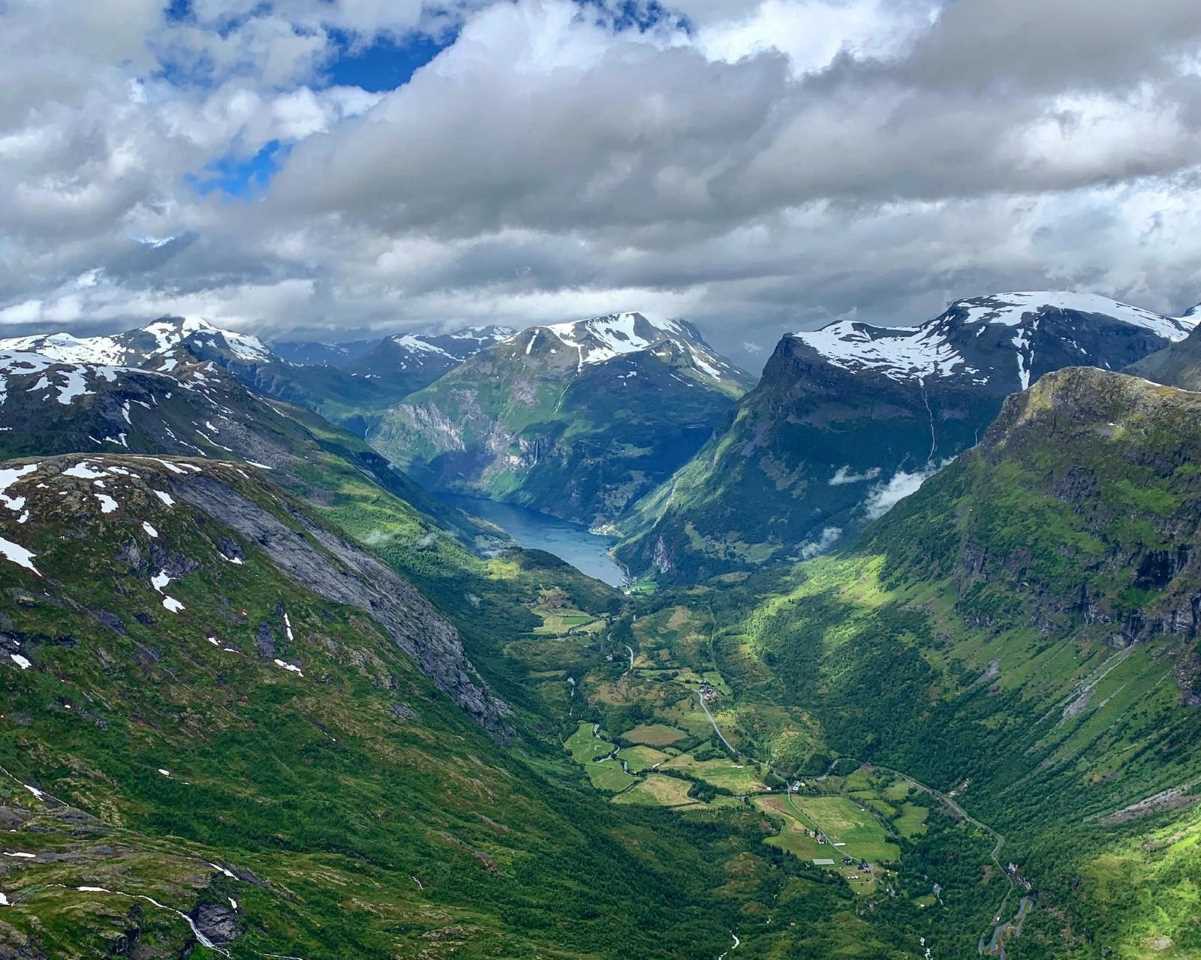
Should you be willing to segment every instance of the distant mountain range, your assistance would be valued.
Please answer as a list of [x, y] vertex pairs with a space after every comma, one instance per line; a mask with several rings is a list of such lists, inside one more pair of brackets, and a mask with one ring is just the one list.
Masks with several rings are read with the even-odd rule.
[[486, 495], [592, 525], [614, 520], [635, 500], [691, 457], [724, 421], [749, 383], [749, 377], [715, 352], [689, 323], [649, 319], [638, 313], [624, 313], [570, 323], [531, 327], [479, 352], [384, 413], [366, 435], [375, 447], [428, 487]]
[[152, 394], [152, 377], [172, 375], [178, 365], [193, 395], [166, 405], [158, 428], [163, 449], [219, 451], [224, 445], [190, 401], [206, 396], [205, 378], [224, 372], [255, 394], [313, 410], [355, 433], [428, 490], [487, 496], [621, 534], [618, 557], [634, 574], [684, 581], [823, 551], [911, 492], [943, 464], [977, 442], [1006, 395], [1026, 388], [1047, 372], [1078, 364], [1137, 372], [1187, 368], [1198, 309], [1173, 318], [1095, 295], [1044, 290], [964, 299], [919, 327], [887, 327], [848, 320], [782, 337], [758, 384], [714, 350], [690, 323], [623, 313], [520, 330], [486, 325], [443, 334], [410, 333], [340, 344], [295, 341], [270, 348], [255, 337], [223, 330], [194, 318], [166, 318], [122, 334], [84, 339], [61, 333], [0, 341], [24, 394], [11, 408], [26, 407], [45, 394], [93, 390], [96, 377], [118, 378], [133, 394], [81, 434], [103, 445], [149, 444], [125, 418]]
[[849, 320], [782, 338], [757, 387], [741, 400], [729, 426], [636, 507], [622, 523], [624, 537], [617, 554], [629, 568], [667, 579], [692, 579], [786, 557], [804, 557], [827, 547], [910, 492], [943, 463], [976, 443], [1008, 394], [1024, 389], [1048, 371], [1083, 365], [1119, 370], [1188, 335], [1200, 318], [1195, 313], [1174, 319], [1099, 296], [1058, 292], [1022, 292], [961, 300], [921, 326], [889, 328]]

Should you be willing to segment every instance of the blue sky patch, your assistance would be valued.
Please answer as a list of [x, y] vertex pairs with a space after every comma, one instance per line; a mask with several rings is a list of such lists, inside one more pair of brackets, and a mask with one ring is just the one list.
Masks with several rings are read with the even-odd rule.
[[339, 54], [325, 71], [326, 80], [331, 85], [357, 86], [372, 92], [382, 92], [392, 90], [407, 83], [418, 69], [428, 63], [441, 51], [454, 43], [458, 35], [452, 32], [438, 38], [423, 34], [410, 34], [402, 39], [381, 35], [365, 46], [355, 47], [351, 36], [336, 31], [331, 35], [339, 50]]
[[237, 158], [227, 155], [207, 165], [201, 173], [186, 175], [185, 180], [198, 195], [206, 196], [217, 190], [233, 198], [250, 198], [261, 194], [280, 167], [290, 147], [277, 140], [272, 140], [266, 144], [251, 158]]

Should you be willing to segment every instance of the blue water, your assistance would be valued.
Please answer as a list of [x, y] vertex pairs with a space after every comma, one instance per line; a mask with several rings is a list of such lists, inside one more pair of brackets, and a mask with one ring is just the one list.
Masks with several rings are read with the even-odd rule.
[[517, 506], [484, 499], [447, 495], [441, 498], [466, 512], [482, 518], [498, 526], [523, 547], [545, 551], [558, 557], [582, 572], [613, 586], [620, 587], [625, 581], [625, 573], [607, 552], [614, 542], [611, 538], [591, 533], [584, 527]]

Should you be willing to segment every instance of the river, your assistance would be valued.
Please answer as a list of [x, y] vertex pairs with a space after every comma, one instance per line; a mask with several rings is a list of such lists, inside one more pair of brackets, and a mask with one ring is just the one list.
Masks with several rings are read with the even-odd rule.
[[587, 528], [521, 507], [485, 499], [443, 494], [440, 499], [466, 512], [491, 522], [502, 529], [521, 546], [548, 552], [558, 557], [582, 572], [615, 587], [621, 587], [625, 581], [625, 573], [608, 552], [615, 541], [611, 538], [591, 533]]

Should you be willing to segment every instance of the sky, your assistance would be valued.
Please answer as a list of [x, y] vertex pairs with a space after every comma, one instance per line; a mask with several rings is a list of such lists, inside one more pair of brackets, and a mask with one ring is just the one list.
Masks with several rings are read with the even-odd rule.
[[626, 310], [693, 320], [718, 347], [749, 366], [762, 363], [781, 334], [849, 317], [896, 325], [920, 323], [957, 298], [1015, 289], [1085, 289], [1172, 314], [1201, 301], [1201, 9], [1194, 0], [683, 0], [670, 5], [629, 0], [447, 0], [0, 0], [0, 337], [52, 329], [110, 331], [165, 314], [191, 314], [277, 339], [341, 337], [492, 322], [521, 326]]

